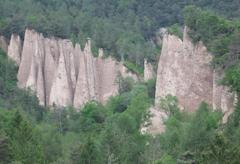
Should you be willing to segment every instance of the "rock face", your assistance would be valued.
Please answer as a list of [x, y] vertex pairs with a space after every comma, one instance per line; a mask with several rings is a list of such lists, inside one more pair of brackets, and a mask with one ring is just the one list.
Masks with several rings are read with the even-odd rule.
[[37, 97], [38, 97], [41, 105], [45, 104], [45, 94], [44, 79], [43, 74], [44, 76], [43, 69], [43, 65], [45, 56], [44, 45], [44, 40], [43, 36], [33, 31], [29, 30], [27, 30], [25, 36], [23, 47], [21, 63], [20, 64], [18, 74], [18, 86], [21, 88], [29, 88], [35, 92], [37, 93]]
[[[50, 90], [49, 105], [58, 106], [68, 106], [72, 105], [73, 99], [73, 92], [75, 87], [76, 81], [76, 77], [74, 69], [74, 59], [71, 58], [75, 57], [73, 55], [73, 47], [71, 42], [67, 40], [60, 40], [58, 41], [59, 49], [59, 59], [52, 84], [52, 88]], [[72, 70], [73, 72], [70, 71]]]
[[[92, 54], [91, 49], [91, 44], [90, 39], [86, 44], [83, 52], [79, 51], [79, 57], [80, 61], [79, 65], [78, 76], [76, 84], [76, 88], [75, 92], [74, 101], [73, 103], [75, 107], [80, 107], [84, 104], [90, 100], [100, 100], [98, 95], [97, 88], [97, 75], [96, 68], [97, 70], [95, 59]], [[80, 45], [75, 48], [80, 49]]]
[[234, 108], [235, 101], [236, 95], [233, 95], [235, 94], [229, 92], [229, 88], [228, 87], [219, 85], [219, 81], [222, 79], [223, 75], [224, 74], [220, 71], [215, 70], [213, 73], [213, 90], [212, 105], [213, 109], [221, 109], [224, 114], [223, 121], [224, 123], [227, 122], [228, 115], [229, 117], [232, 112], [233, 112]]
[[143, 124], [141, 128], [141, 133], [145, 134], [148, 133], [146, 134], [151, 134], [155, 135], [163, 133], [165, 131], [165, 127], [164, 120], [165, 122], [168, 116], [164, 111], [162, 111], [155, 107], [150, 107], [149, 110], [150, 118], [148, 123], [148, 121]]
[[156, 94], [155, 104], [158, 105], [161, 97], [164, 97], [169, 94], [177, 96], [180, 106], [188, 111], [192, 111], [196, 110], [199, 105], [203, 101], [213, 106], [214, 109], [222, 109], [223, 112], [227, 114], [233, 107], [234, 95], [228, 92], [227, 88], [217, 84], [217, 80], [221, 77], [219, 73], [213, 71], [210, 65], [212, 58], [211, 54], [207, 50], [205, 46], [200, 42], [195, 45], [192, 42], [187, 33], [187, 28], [185, 28], [183, 41], [175, 36], [166, 34], [164, 37], [162, 50], [158, 66], [156, 88]]
[[122, 64], [110, 58], [103, 59], [103, 50], [99, 49], [99, 57], [93, 57], [91, 50], [91, 44], [90, 39], [86, 44], [84, 50], [82, 50], [79, 44], [73, 45], [70, 40], [66, 40], [54, 38], [45, 38], [40, 34], [32, 30], [27, 29], [25, 33], [25, 37], [21, 53], [21, 43], [20, 39], [17, 35], [13, 35], [9, 47], [9, 57], [16, 61], [19, 65], [18, 78], [18, 86], [21, 88], [30, 88], [36, 94], [39, 99], [40, 104], [50, 106], [55, 106], [59, 107], [66, 106], [82, 107], [87, 102], [93, 100], [105, 103], [110, 96], [115, 96], [118, 92], [118, 84], [116, 83], [116, 79], [119, 73], [124, 77], [129, 76], [137, 80], [137, 76], [126, 71], [126, 69]]
[[8, 57], [14, 61], [15, 61], [15, 62], [19, 67], [21, 59], [21, 55], [22, 49], [21, 40], [19, 36], [15, 34], [12, 34], [10, 42], [8, 48]]
[[8, 44], [7, 40], [4, 36], [0, 36], [0, 47], [6, 54], [8, 50]]
[[147, 81], [154, 78], [155, 76], [154, 70], [152, 65], [150, 64], [152, 63], [148, 63], [148, 62], [145, 58], [144, 63], [144, 81]]

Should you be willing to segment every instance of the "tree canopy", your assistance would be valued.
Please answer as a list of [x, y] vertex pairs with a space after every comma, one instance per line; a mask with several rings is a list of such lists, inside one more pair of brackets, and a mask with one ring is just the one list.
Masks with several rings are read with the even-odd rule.
[[[0, 50], [0, 164], [14, 163], [65, 164], [101, 164], [110, 163], [143, 164], [147, 163], [162, 164], [187, 163], [226, 163], [235, 164], [239, 163], [240, 151], [240, 101], [238, 100], [234, 111], [229, 118], [227, 124], [222, 124], [223, 113], [217, 111], [213, 111], [206, 103], [202, 103], [194, 113], [188, 113], [180, 111], [177, 98], [169, 95], [161, 100], [161, 108], [165, 110], [169, 117], [164, 122], [166, 128], [164, 133], [155, 136], [140, 133], [141, 126], [148, 121], [149, 116], [148, 109], [154, 100], [155, 87], [155, 80], [135, 83], [132, 79], [119, 78], [120, 94], [110, 98], [107, 104], [103, 105], [96, 102], [88, 102], [79, 112], [71, 107], [59, 108], [50, 110], [46, 107], [40, 106], [36, 97], [29, 91], [25, 91], [17, 88], [17, 68], [4, 52]], [[233, 92], [240, 93], [239, 38], [239, 22], [233, 19], [239, 16], [240, 1], [236, 0], [186, 0], [182, 1], [172, 0], [115, 0], [21, 0], [0, 0], [0, 33], [8, 37], [13, 32], [23, 34], [25, 27], [33, 28], [47, 35], [53, 35], [65, 38], [70, 38], [74, 41], [83, 43], [86, 37], [92, 37], [95, 47], [103, 47], [109, 54], [119, 58], [126, 58], [125, 65], [137, 74], [142, 74], [143, 70], [135, 65], [141, 65], [143, 57], [148, 57], [153, 60], [156, 48], [152, 41], [155, 32], [159, 27], [173, 25], [168, 29], [170, 33], [181, 35], [179, 26], [184, 22], [191, 28], [190, 35], [194, 41], [202, 41], [215, 56], [213, 65], [224, 70], [225, 74], [222, 84], [229, 86]], [[189, 6], [185, 9], [182, 16], [182, 8], [188, 4], [193, 4], [208, 9], [207, 11], [197, 7]], [[230, 20], [216, 14], [218, 12], [231, 19]]]
[[93, 46], [93, 51], [96, 53], [97, 48], [103, 48], [107, 55], [113, 56], [120, 60], [124, 58], [139, 66], [143, 66], [143, 58], [148, 58], [150, 62], [156, 60], [156, 55], [159, 53], [158, 48], [159, 45], [154, 44], [155, 38], [155, 34], [160, 27], [167, 27], [176, 23], [183, 24], [183, 17], [182, 10], [187, 5], [194, 5], [212, 10], [231, 19], [233, 19], [239, 16], [240, 2], [237, 0], [231, 0], [227, 1], [223, 0], [170, 0], [113, 0], [39, 0], [0, 0], [0, 34], [10, 37], [11, 33], [19, 33], [22, 37], [26, 27], [32, 28], [47, 35], [55, 36], [63, 38], [68, 38], [76, 42], [84, 43], [88, 37], [92, 38]]

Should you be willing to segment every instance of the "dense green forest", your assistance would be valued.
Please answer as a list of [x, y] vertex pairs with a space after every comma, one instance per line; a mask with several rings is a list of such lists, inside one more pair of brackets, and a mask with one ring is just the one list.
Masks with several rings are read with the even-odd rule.
[[154, 44], [156, 31], [161, 27], [167, 27], [177, 23], [183, 25], [183, 16], [182, 11], [185, 6], [193, 4], [200, 7], [212, 10], [231, 19], [240, 16], [240, 0], [169, 0], [102, 0], [22, 0], [0, 0], [0, 33], [9, 37], [13, 32], [18, 33], [22, 36], [26, 27], [32, 28], [47, 35], [52, 35], [64, 38], [69, 38], [76, 42], [84, 43], [88, 37], [92, 38], [93, 46], [93, 50], [96, 54], [98, 48], [103, 48], [107, 55], [111, 55], [119, 59], [126, 59], [132, 62], [138, 66], [142, 66], [144, 57], [153, 62], [156, 60], [156, 55], [159, 54], [159, 45]]
[[5, 164], [30, 164], [34, 163], [38, 164], [103, 164], [107, 163], [126, 164], [137, 163], [135, 164], [148, 163], [158, 164], [191, 163], [230, 163], [237, 164], [240, 156], [240, 144], [239, 140], [240, 134], [240, 105], [237, 103], [235, 112], [231, 116], [227, 124], [221, 124], [223, 113], [216, 111], [212, 111], [205, 102], [200, 106], [196, 113], [191, 113], [180, 112], [176, 97], [168, 96], [161, 101], [161, 107], [169, 113], [169, 118], [165, 121], [166, 129], [165, 133], [155, 136], [140, 133], [139, 129], [143, 122], [148, 121], [149, 115], [147, 109], [152, 104], [154, 96], [154, 80], [144, 83], [135, 84], [130, 80], [126, 79], [122, 79], [121, 95], [111, 98], [105, 106], [101, 105], [96, 102], [90, 102], [79, 112], [70, 107], [53, 110], [42, 107], [38, 105], [37, 98], [28, 91], [19, 90], [16, 85], [16, 68], [3, 52], [0, 52], [0, 143], [0, 163]]
[[[149, 164], [200, 163], [237, 164], [240, 160], [240, 100], [236, 105], [235, 110], [226, 124], [222, 124], [223, 113], [211, 109], [207, 104], [202, 103], [194, 114], [180, 111], [176, 97], [170, 95], [161, 100], [161, 108], [169, 112], [169, 117], [165, 122], [166, 130], [163, 134], [154, 136], [140, 133], [140, 128], [143, 122], [148, 121], [149, 115], [147, 109], [153, 104], [155, 81], [142, 82], [136, 83], [129, 79], [121, 79], [120, 95], [111, 98], [105, 106], [95, 102], [89, 102], [79, 113], [71, 107], [56, 109], [50, 109], [38, 105], [38, 100], [31, 91], [25, 91], [17, 88], [17, 68], [1, 50], [0, 55], [0, 163], [5, 164], [97, 164]], [[59, 37], [68, 38], [78, 42], [84, 42], [84, 38], [91, 37], [96, 47], [103, 47], [109, 54], [121, 59], [122, 55], [131, 62], [141, 65], [143, 56], [155, 60], [156, 47], [150, 41], [159, 27], [184, 23], [191, 28], [190, 35], [195, 42], [202, 41], [214, 55], [213, 66], [217, 69], [222, 69], [226, 72], [221, 84], [229, 86], [233, 92], [240, 93], [240, 26], [237, 20], [240, 6], [239, 1], [208, 0], [184, 1], [151, 0], [147, 1], [124, 0], [114, 1], [106, 0], [102, 1], [92, 0], [31, 0], [13, 1], [0, 0], [0, 33], [9, 36], [13, 31], [23, 35], [24, 28], [28, 27], [36, 29], [46, 35], [55, 35]], [[186, 4], [194, 4], [203, 8], [211, 9], [211, 11], [192, 6], [189, 6], [182, 10]], [[173, 25], [170, 30], [176, 31], [179, 25]], [[216, 15], [215, 11], [225, 16]]]

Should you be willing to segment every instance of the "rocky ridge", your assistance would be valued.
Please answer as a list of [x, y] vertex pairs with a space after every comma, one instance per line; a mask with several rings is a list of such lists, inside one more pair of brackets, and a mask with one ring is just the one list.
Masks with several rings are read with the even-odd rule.
[[144, 81], [147, 81], [154, 78], [155, 77], [155, 73], [152, 65], [153, 64], [149, 63], [145, 58], [144, 63]]
[[0, 36], [0, 47], [6, 54], [8, 50], [8, 43], [7, 39], [3, 36]]
[[108, 98], [117, 94], [118, 92], [118, 84], [116, 83], [116, 79], [119, 74], [124, 77], [130, 76], [135, 80], [139, 78], [135, 74], [128, 72], [124, 65], [120, 62], [118, 62], [111, 58], [104, 58], [103, 52], [100, 48], [98, 57], [94, 57], [91, 50], [91, 41], [88, 40], [83, 50], [79, 44], [73, 45], [70, 40], [54, 38], [45, 38], [43, 35], [32, 30], [26, 29], [23, 45], [23, 47], [19, 36], [15, 34], [12, 35], [8, 49], [8, 56], [19, 65], [18, 78], [18, 86], [21, 88], [30, 88], [37, 96], [41, 105], [54, 106], [58, 107], [67, 106], [72, 106], [79, 108], [87, 102], [93, 100], [98, 101], [103, 103], [107, 101]]
[[221, 71], [214, 71], [210, 64], [212, 59], [212, 55], [208, 52], [206, 48], [202, 42], [197, 43], [193, 44], [189, 36], [187, 27], [185, 27], [183, 40], [173, 35], [167, 34], [164, 35], [161, 55], [159, 61], [157, 75], [155, 104], [158, 106], [161, 98], [162, 98], [169, 94], [173, 95], [177, 97], [179, 101], [179, 105], [184, 109], [190, 111], [195, 111], [201, 102], [205, 102], [211, 105], [215, 109], [220, 109], [225, 113], [224, 121], [226, 119], [233, 109], [234, 103], [234, 94], [228, 92], [229, 88], [219, 85], [218, 83], [222, 76]]
[[[212, 55], [207, 50], [203, 43], [201, 42], [194, 44], [188, 35], [188, 30], [185, 26], [183, 40], [182, 40], [176, 36], [169, 34], [165, 32], [163, 38], [162, 45], [162, 49], [158, 65], [155, 98], [155, 107], [151, 107], [149, 110], [151, 115], [150, 120], [150, 125], [145, 127], [144, 124], [141, 130], [142, 133], [158, 134], [164, 132], [165, 128], [164, 122], [168, 115], [164, 111], [160, 109], [160, 100], [169, 94], [177, 97], [180, 106], [182, 110], [190, 111], [191, 112], [196, 111], [201, 102], [206, 102], [215, 110], [220, 110], [224, 113], [223, 122], [225, 123], [227, 119], [234, 109], [234, 104], [236, 97], [233, 93], [229, 92], [229, 88], [221, 85], [219, 83], [223, 76], [223, 71], [219, 70], [213, 70], [211, 66]], [[148, 122], [144, 123], [148, 125]]]

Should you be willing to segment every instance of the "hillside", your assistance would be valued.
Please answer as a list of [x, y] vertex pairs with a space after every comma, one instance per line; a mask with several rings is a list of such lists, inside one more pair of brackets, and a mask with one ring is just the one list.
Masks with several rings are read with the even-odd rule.
[[[239, 0], [224, 1], [192, 0], [176, 1], [154, 0], [144, 1], [128, 0], [104, 1], [90, 0], [32, 0], [14, 1], [0, 0], [0, 46], [4, 49], [0, 51], [0, 164], [126, 164], [159, 164], [210, 163], [237, 164], [240, 160], [240, 46]], [[158, 31], [162, 27], [168, 28], [162, 32], [160, 36]], [[5, 44], [3, 35], [7, 38]], [[157, 45], [158, 40], [162, 45]]]
[[89, 36], [92, 39], [93, 51], [96, 56], [98, 48], [103, 48], [107, 55], [111, 55], [120, 60], [124, 58], [139, 66], [143, 66], [143, 59], [147, 58], [152, 61], [156, 61], [156, 57], [159, 52], [159, 47], [153, 43], [156, 33], [160, 27], [167, 27], [177, 23], [183, 25], [183, 16], [182, 11], [186, 5], [195, 5], [206, 9], [210, 9], [228, 18], [233, 19], [239, 16], [240, 5], [238, 0], [216, 0], [212, 1], [208, 0], [170, 0], [148, 0], [147, 2], [144, 0], [84, 0], [34, 0], [0, 0], [0, 33], [10, 38], [12, 33], [21, 34], [22, 39], [23, 38], [26, 27], [33, 29], [48, 36], [54, 36], [71, 39], [74, 42], [78, 42], [84, 46]]

